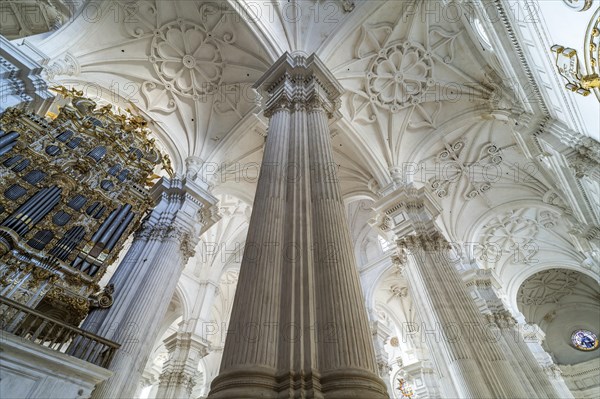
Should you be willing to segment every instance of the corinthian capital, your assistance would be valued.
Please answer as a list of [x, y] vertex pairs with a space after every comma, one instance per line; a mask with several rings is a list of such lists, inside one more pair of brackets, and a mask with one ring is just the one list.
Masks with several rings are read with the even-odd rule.
[[331, 119], [339, 117], [340, 98], [344, 91], [343, 88], [333, 75], [316, 55], [307, 56], [296, 53], [285, 53], [254, 86], [266, 99], [264, 115], [269, 117], [278, 110], [287, 109], [291, 111], [302, 110], [308, 111], [318, 109], [324, 110]]
[[560, 368], [555, 364], [551, 364], [543, 368], [543, 369], [548, 376], [552, 378], [560, 378], [562, 374], [562, 372]]
[[505, 310], [502, 310], [486, 315], [487, 321], [490, 323], [496, 324], [499, 328], [503, 329], [510, 328], [514, 327], [516, 325], [516, 321], [509, 312]]
[[423, 233], [405, 236], [397, 241], [398, 248], [404, 249], [410, 252], [421, 251], [439, 251], [452, 249], [449, 243], [442, 234], [436, 231], [429, 233]]
[[408, 261], [406, 252], [404, 249], [400, 248], [396, 251], [396, 254], [391, 256], [392, 263], [393, 263], [397, 270], [400, 274], [404, 274], [403, 273]]
[[185, 262], [187, 262], [187, 260], [195, 255], [195, 249], [200, 238], [193, 239], [190, 234], [184, 233], [181, 239], [180, 250]]
[[151, 193], [156, 204], [150, 216], [146, 219], [141, 228], [135, 234], [136, 239], [142, 239], [160, 241], [175, 241], [180, 242], [180, 248], [184, 259], [194, 256], [194, 250], [199, 240], [200, 235], [220, 219], [216, 205], [218, 200], [206, 190], [192, 181], [175, 179], [171, 181], [164, 178], [156, 184]]

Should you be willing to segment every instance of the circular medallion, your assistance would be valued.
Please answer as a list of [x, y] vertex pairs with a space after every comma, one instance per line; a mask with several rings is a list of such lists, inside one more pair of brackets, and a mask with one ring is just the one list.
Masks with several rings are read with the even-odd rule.
[[208, 94], [214, 90], [215, 85], [219, 83], [224, 67], [220, 50], [212, 32], [206, 31], [203, 27], [188, 21], [179, 20], [165, 25], [156, 31], [153, 37], [149, 58], [158, 76], [163, 83], [166, 89], [188, 97], [197, 98], [201, 95]]
[[433, 62], [429, 53], [418, 43], [407, 42], [388, 47], [380, 51], [377, 56], [372, 62], [367, 75], [367, 89], [371, 100], [395, 112], [406, 106], [413, 105], [420, 103], [432, 81]]
[[581, 12], [586, 11], [591, 8], [593, 1], [594, 0], [563, 0], [563, 3], [568, 7], [573, 10]]
[[599, 345], [599, 341], [598, 340], [597, 335], [587, 330], [577, 330], [572, 334], [571, 341], [575, 348], [584, 351], [591, 351], [597, 349]]

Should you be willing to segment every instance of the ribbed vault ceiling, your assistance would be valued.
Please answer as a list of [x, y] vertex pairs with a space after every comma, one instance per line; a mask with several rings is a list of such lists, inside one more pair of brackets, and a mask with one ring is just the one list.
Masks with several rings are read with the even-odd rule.
[[184, 174], [187, 166], [204, 164], [204, 176], [217, 195], [231, 195], [252, 204], [268, 121], [261, 115], [261, 102], [251, 86], [283, 52], [317, 53], [346, 89], [341, 106], [342, 119], [331, 124], [339, 181], [347, 201], [371, 200], [405, 182], [428, 187], [443, 207], [442, 222], [451, 241], [493, 244], [503, 252], [483, 258], [480, 249], [464, 246], [463, 259], [494, 270], [503, 281], [513, 281], [512, 293], [537, 268], [564, 265], [575, 267], [587, 260], [572, 244], [569, 234], [585, 213], [573, 212], [553, 177], [524, 155], [522, 137], [537, 130], [546, 118], [562, 116], [557, 107], [547, 107], [539, 88], [533, 87], [500, 13], [494, 20], [485, 15], [496, 8], [478, 6], [476, 1], [466, 13], [457, 13], [456, 4], [442, 1], [294, 1], [167, 1], [139, 0], [134, 3], [105, 1], [83, 9], [78, 18], [52, 35], [30, 39], [52, 57], [47, 68], [53, 82], [84, 89], [87, 95], [139, 112], [149, 118], [163, 148], [171, 155], [177, 173]]

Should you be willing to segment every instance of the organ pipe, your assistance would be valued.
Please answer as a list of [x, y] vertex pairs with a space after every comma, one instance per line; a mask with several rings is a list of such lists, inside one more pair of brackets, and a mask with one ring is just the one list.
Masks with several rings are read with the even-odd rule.
[[113, 249], [118, 240], [120, 239], [122, 235], [125, 230], [129, 225], [134, 216], [134, 214], [133, 213], [129, 213], [126, 217], [124, 221], [120, 224], [118, 230], [115, 232], [106, 245], [105, 249], [109, 252]]
[[60, 199], [60, 195], [61, 189], [55, 186], [51, 188], [44, 188], [33, 196], [7, 219], [2, 225], [12, 229], [18, 234], [22, 236], [32, 228], [57, 204]]
[[2, 132], [0, 136], [0, 157], [7, 153], [11, 151], [17, 142], [17, 138], [21, 135], [17, 132], [13, 131], [12, 132], [6, 133]]
[[[171, 163], [156, 149], [146, 120], [128, 113], [116, 114], [106, 107], [98, 108], [93, 101], [65, 89], [60, 91], [64, 96], [59, 114], [54, 120], [48, 120], [20, 109], [10, 108], [0, 116], [0, 170], [3, 177], [0, 181], [0, 265], [10, 278], [0, 282], [0, 295], [12, 297], [27, 306], [36, 307], [42, 302], [64, 315], [64, 320], [77, 325], [89, 311], [88, 298], [101, 289], [98, 284], [108, 267], [116, 258], [132, 228], [149, 209], [151, 202], [146, 183], [160, 162]], [[43, 246], [39, 242], [44, 231], [51, 232]]]
[[129, 211], [130, 211], [131, 207], [130, 205], [125, 205], [127, 206], [122, 207], [117, 216], [116, 221], [112, 223], [110, 227], [105, 231], [98, 243], [100, 246], [105, 247], [108, 239], [112, 236], [122, 220]]

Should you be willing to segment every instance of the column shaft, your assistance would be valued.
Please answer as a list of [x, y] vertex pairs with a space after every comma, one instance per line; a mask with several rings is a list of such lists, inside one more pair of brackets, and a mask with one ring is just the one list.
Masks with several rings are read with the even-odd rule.
[[[270, 117], [269, 127], [251, 220], [219, 376], [212, 382], [211, 399], [239, 397], [252, 398], [383, 398], [387, 396], [385, 385], [376, 375], [376, 367], [365, 307], [348, 230], [345, 211], [335, 173], [328, 121], [337, 111], [341, 87], [317, 57], [291, 56], [287, 53], [255, 84], [266, 92], [267, 101], [265, 115]], [[249, 328], [260, 329], [258, 334], [248, 335]]]
[[[411, 252], [413, 260], [408, 266], [409, 287], [415, 284], [423, 288], [415, 293], [415, 303], [424, 300], [430, 302], [421, 307], [427, 316], [423, 317], [426, 326], [435, 331], [434, 337], [435, 341], [434, 346], [438, 346], [443, 353], [453, 381], [460, 397], [469, 398], [481, 398], [492, 397], [491, 392], [479, 366], [462, 336], [462, 323], [466, 321], [457, 318], [453, 310], [464, 305], [462, 296], [449, 295], [457, 288], [456, 281], [449, 274], [445, 264], [438, 265], [433, 255], [415, 247]], [[432, 343], [431, 336], [427, 334], [428, 342]], [[456, 326], [461, 330], [457, 335]]]
[[[278, 351], [272, 349], [277, 347], [279, 336], [282, 285], [281, 272], [283, 265], [281, 246], [284, 241], [284, 222], [286, 207], [286, 197], [284, 167], [288, 161], [290, 111], [284, 107], [274, 112], [269, 125], [269, 132], [264, 150], [262, 164], [237, 287], [219, 374], [212, 383], [211, 395], [224, 398], [248, 395], [274, 397], [276, 382], [275, 378]], [[231, 387], [227, 386], [228, 380], [236, 380], [237, 384]]]
[[467, 284], [472, 293], [477, 299], [480, 311], [484, 313], [488, 321], [487, 330], [489, 336], [498, 342], [509, 361], [516, 375], [530, 398], [557, 398], [562, 397], [557, 392], [546, 374], [542, 369], [532, 352], [527, 345], [515, 319], [507, 309], [499, 295], [493, 287], [499, 287], [490, 270], [475, 269], [471, 271], [471, 275], [466, 274]]
[[322, 109], [313, 109], [308, 113], [309, 123], [309, 149], [311, 165], [311, 194], [313, 210], [314, 239], [316, 251], [315, 265], [314, 269], [318, 303], [322, 309], [317, 319], [320, 347], [319, 368], [323, 374], [322, 383], [326, 389], [326, 381], [330, 380], [332, 386], [338, 385], [336, 380], [349, 369], [356, 369], [356, 379], [361, 378], [362, 370], [377, 370], [368, 320], [346, 219], [346, 215], [337, 179], [337, 165], [334, 161], [326, 115]]
[[169, 358], [165, 363], [161, 374], [159, 378], [160, 381], [156, 397], [162, 399], [188, 399], [192, 393], [193, 388], [196, 383], [199, 361], [207, 352], [207, 347], [206, 343], [202, 341], [200, 337], [188, 332], [180, 331], [166, 338], [164, 342], [166, 347], [169, 352]]
[[[97, 387], [92, 396], [94, 398], [112, 398], [117, 397], [132, 398], [149, 356], [151, 348], [158, 334], [157, 330], [165, 314], [179, 277], [176, 269], [181, 268], [181, 257], [178, 253], [178, 243], [174, 240], [169, 240], [161, 244], [159, 255], [153, 259], [139, 287], [140, 292], [146, 292], [151, 295], [138, 295], [129, 303], [128, 311], [123, 317], [127, 324], [128, 337], [114, 358], [110, 368], [116, 372], [110, 379]], [[167, 293], [164, 295], [156, 295], [159, 293]]]
[[[275, 351], [270, 350], [275, 343], [280, 310], [279, 301], [281, 287], [280, 272], [282, 266], [281, 247], [284, 235], [285, 193], [283, 167], [287, 162], [288, 137], [287, 132], [290, 116], [289, 110], [283, 109], [274, 113], [269, 126], [269, 136], [264, 148], [263, 163], [260, 174], [235, 297], [226, 340], [240, 344], [237, 351], [224, 351], [221, 370], [229, 369], [237, 365], [249, 362], [274, 371], [277, 366]], [[247, 306], [255, 303], [265, 306]]]
[[431, 334], [427, 334], [429, 344], [441, 350], [442, 358], [447, 365], [458, 395], [465, 398], [525, 398], [528, 392], [511, 366], [510, 354], [506, 354], [496, 337], [489, 335], [486, 321], [470, 295], [453, 262], [449, 244], [438, 230], [435, 220], [441, 210], [425, 190], [411, 187], [402, 187], [381, 200], [375, 207], [382, 217], [380, 226], [384, 231], [391, 229], [396, 236], [401, 258], [408, 254], [408, 282], [423, 321], [432, 329], [441, 333], [440, 339], [431, 340]]
[[83, 328], [121, 343], [121, 347], [117, 352], [110, 366], [115, 373], [111, 378], [96, 387], [92, 395], [93, 398], [132, 398], [134, 394], [153, 345], [159, 333], [158, 329], [165, 315], [183, 269], [199, 238], [199, 232], [202, 227], [197, 217], [204, 207], [209, 208], [217, 201], [206, 192], [198, 193], [193, 189], [198, 188], [191, 182], [184, 185], [176, 179], [171, 182], [165, 180], [154, 189], [155, 197], [160, 200], [150, 216], [145, 222], [140, 233], [136, 237], [122, 263], [117, 269], [110, 282], [115, 285], [115, 303], [110, 309], [99, 309], [92, 311], [83, 324]]

